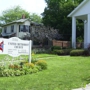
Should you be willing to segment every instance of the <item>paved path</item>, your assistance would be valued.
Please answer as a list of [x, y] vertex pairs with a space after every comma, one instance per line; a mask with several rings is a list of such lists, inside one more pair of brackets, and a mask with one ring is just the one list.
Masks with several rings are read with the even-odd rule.
[[85, 88], [81, 88], [73, 89], [71, 90], [90, 90], [90, 84], [87, 84]]

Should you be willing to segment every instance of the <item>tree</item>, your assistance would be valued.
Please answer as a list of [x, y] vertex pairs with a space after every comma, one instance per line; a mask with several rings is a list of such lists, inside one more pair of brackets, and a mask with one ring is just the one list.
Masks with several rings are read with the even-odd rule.
[[[45, 0], [47, 4], [47, 7], [45, 8], [43, 14], [42, 12], [43, 18], [43, 22], [46, 26], [50, 25], [49, 26], [59, 29], [59, 33], [63, 35], [65, 41], [66, 40], [70, 40], [71, 36], [72, 29], [71, 31], [71, 29], [72, 25], [71, 27], [72, 23], [71, 18], [68, 18], [67, 15], [82, 1], [80, 0], [75, 0], [75, 2], [72, 1], [74, 0]], [[81, 28], [80, 26], [79, 28]]]
[[23, 14], [24, 14], [27, 19], [28, 17], [29, 19], [30, 15], [27, 11], [23, 10], [20, 6], [15, 6], [15, 7], [8, 9], [4, 11], [3, 12], [1, 17], [0, 15], [0, 22], [1, 24], [5, 24], [11, 22], [15, 20], [21, 19]]
[[21, 19], [23, 14], [25, 15], [25, 18], [29, 18], [29, 19], [34, 21], [35, 22], [36, 21], [40, 23], [41, 21], [41, 17], [34, 13], [35, 14], [30, 15], [30, 13], [23, 9], [19, 6], [14, 6], [16, 7], [13, 7], [2, 12], [2, 15], [0, 17], [0, 26], [7, 23], [20, 19]]
[[40, 43], [44, 44], [44, 43], [46, 39], [50, 41], [52, 41], [54, 39], [58, 39], [63, 38], [61, 36], [56, 29], [49, 27], [45, 27], [44, 25], [40, 25], [36, 26], [37, 25], [33, 26], [32, 27], [31, 37], [33, 41], [38, 41]]
[[59, 33], [63, 35], [64, 36], [64, 40], [70, 40], [71, 34], [71, 18], [67, 18], [67, 15], [77, 6], [74, 4], [72, 3], [74, 2], [68, 1], [67, 2], [63, 0], [46, 0], [47, 4], [47, 6], [44, 11], [42, 15], [43, 15], [43, 22], [46, 26], [50, 25], [49, 26], [59, 29]]
[[36, 14], [34, 13], [30, 15], [30, 16], [31, 21], [38, 22], [36, 23], [41, 23], [42, 22], [42, 18]]
[[80, 3], [84, 0], [73, 0], [74, 2], [75, 3], [81, 4]]

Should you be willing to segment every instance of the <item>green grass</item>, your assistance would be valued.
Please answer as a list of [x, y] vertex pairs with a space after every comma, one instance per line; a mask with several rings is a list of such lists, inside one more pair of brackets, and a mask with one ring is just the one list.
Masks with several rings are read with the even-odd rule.
[[74, 88], [78, 88], [81, 87], [90, 82], [90, 57], [76, 57], [64, 56], [60, 56], [45, 54], [39, 54], [35, 55], [35, 58], [43, 58], [43, 60], [46, 60], [48, 64], [48, 69], [46, 70], [44, 70], [40, 72], [28, 75], [26, 75], [15, 77], [0, 77], [0, 90], [70, 90]]

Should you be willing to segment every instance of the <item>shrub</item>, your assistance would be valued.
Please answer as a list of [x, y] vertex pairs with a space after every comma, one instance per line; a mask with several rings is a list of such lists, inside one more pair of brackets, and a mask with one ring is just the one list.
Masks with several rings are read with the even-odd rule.
[[[26, 75], [26, 74], [36, 73], [36, 72], [41, 71], [42, 69], [46, 69], [47, 68], [47, 63], [44, 60], [38, 60], [34, 65], [33, 63], [24, 63], [24, 64], [22, 64], [22, 67], [20, 67], [20, 65], [14, 64], [13, 65], [10, 65], [8, 67], [2, 66], [2, 65], [0, 66], [0, 75], [2, 77], [2, 76], [20, 76], [20, 75]], [[36, 65], [35, 65], [36, 64]]]
[[59, 46], [52, 46], [51, 49], [51, 51], [56, 50], [60, 50], [62, 48]]
[[9, 69], [15, 69], [16, 70], [20, 69], [20, 66], [16, 64], [11, 64], [13, 65], [9, 65]]
[[36, 63], [36, 65], [41, 67], [41, 69], [47, 69], [47, 64], [45, 60], [38, 60]]
[[25, 64], [26, 63], [28, 63], [28, 61], [24, 61], [20, 62], [20, 64], [21, 66]]
[[4, 70], [5, 68], [5, 66], [1, 65], [0, 67], [0, 71]]
[[70, 55], [71, 49], [63, 49], [64, 51], [64, 55]]
[[64, 50], [54, 50], [53, 53], [54, 54], [60, 55], [64, 55]]
[[89, 51], [88, 50], [84, 50], [83, 55], [85, 56], [89, 56]]
[[39, 71], [38, 68], [35, 67], [33, 70], [33, 73], [35, 73]]
[[35, 65], [32, 63], [27, 63], [24, 65], [28, 68], [34, 68]]
[[14, 76], [14, 70], [10, 69], [4, 69], [2, 72], [2, 76]]
[[9, 68], [10, 69], [14, 69], [14, 65], [11, 65], [10, 63]]
[[70, 52], [70, 56], [82, 56], [84, 52], [84, 50], [80, 50], [76, 49], [77, 50], [73, 50]]
[[37, 59], [33, 59], [32, 57], [31, 63], [34, 63], [34, 65], [37, 61]]
[[19, 70], [15, 70], [14, 73], [15, 76], [20, 76], [21, 75], [21, 71]]
[[28, 72], [29, 74], [33, 73], [33, 69], [31, 67]]
[[41, 67], [42, 66], [35, 66], [35, 68], [37, 68], [40, 72], [42, 70]]
[[53, 49], [52, 54], [63, 55], [70, 55], [70, 53], [72, 49], [64, 49], [60, 50], [54, 50]]

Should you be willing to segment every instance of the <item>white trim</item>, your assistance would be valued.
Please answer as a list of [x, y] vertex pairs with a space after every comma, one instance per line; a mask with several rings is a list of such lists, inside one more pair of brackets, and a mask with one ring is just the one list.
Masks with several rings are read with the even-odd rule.
[[76, 49], [76, 18], [74, 17], [72, 17], [72, 48]]
[[12, 22], [10, 22], [4, 25], [2, 25], [2, 27], [13, 24], [18, 23], [24, 23], [26, 21], [31, 21], [28, 19], [18, 19], [20, 20], [16, 20]]
[[79, 8], [80, 8], [85, 4], [86, 4], [87, 1], [89, 1], [89, 0], [85, 0], [83, 1], [71, 12], [68, 16], [68, 17], [72, 17], [73, 14], [79, 10]]
[[90, 14], [88, 14], [88, 18], [87, 29], [87, 43], [89, 46], [90, 42]]
[[84, 24], [84, 48], [87, 48], [87, 21], [85, 19]]

